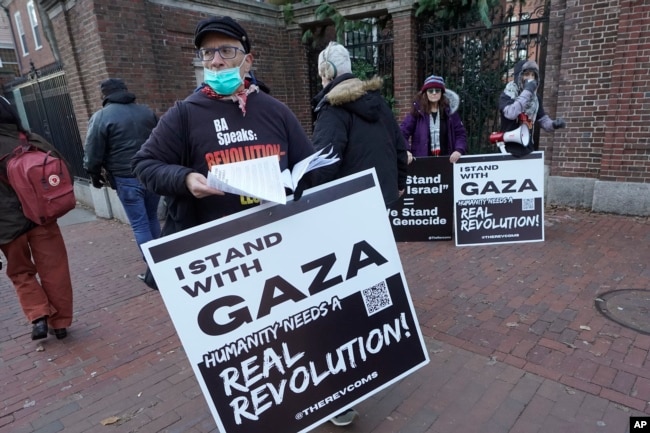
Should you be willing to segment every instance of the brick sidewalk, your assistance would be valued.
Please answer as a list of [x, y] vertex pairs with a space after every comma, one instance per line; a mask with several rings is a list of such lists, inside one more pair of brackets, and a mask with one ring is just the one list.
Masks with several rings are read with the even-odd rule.
[[[567, 210], [549, 210], [546, 216], [545, 242], [474, 247], [455, 247], [453, 242], [399, 243], [399, 250], [416, 311], [430, 351], [431, 362], [407, 378], [358, 405], [360, 417], [351, 427], [339, 428], [327, 423], [313, 431], [320, 433], [345, 431], [361, 433], [552, 432], [627, 433], [630, 415], [650, 414], [650, 371], [647, 364], [650, 337], [604, 318], [595, 308], [595, 299], [608, 290], [647, 289], [650, 278], [650, 224], [647, 218], [592, 214]], [[1, 433], [46, 432], [218, 432], [158, 293], [150, 290], [135, 277], [144, 269], [129, 227], [115, 221], [90, 219], [63, 227], [75, 285], [75, 320], [66, 340], [30, 341], [30, 329], [16, 301], [15, 292], [3, 272], [0, 276], [0, 336]], [[113, 416], [115, 424], [100, 424]]]

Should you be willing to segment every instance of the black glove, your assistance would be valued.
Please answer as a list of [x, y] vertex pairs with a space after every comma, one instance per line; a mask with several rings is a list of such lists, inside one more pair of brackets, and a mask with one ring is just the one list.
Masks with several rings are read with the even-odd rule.
[[318, 169], [305, 173], [298, 183], [298, 184], [293, 192], [293, 201], [297, 201], [301, 198], [304, 191], [305, 190], [317, 185], [318, 184], [317, 179], [317, 173]]
[[101, 189], [104, 185], [104, 181], [103, 178], [99, 175], [94, 174], [90, 174], [93, 187]]
[[535, 80], [528, 80], [524, 85], [524, 90], [527, 90], [533, 93], [535, 92], [538, 86], [538, 82]]
[[102, 179], [104, 186], [107, 186], [114, 190], [116, 190], [116, 184], [114, 176], [109, 172], [105, 170], [102, 174]]
[[556, 118], [552, 123], [553, 128], [556, 129], [566, 128], [566, 123], [564, 119], [562, 118]]

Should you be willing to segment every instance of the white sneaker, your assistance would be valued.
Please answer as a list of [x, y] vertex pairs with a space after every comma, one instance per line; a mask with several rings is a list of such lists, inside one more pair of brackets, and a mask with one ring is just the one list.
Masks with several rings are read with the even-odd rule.
[[359, 413], [355, 410], [351, 408], [337, 415], [329, 420], [332, 423], [337, 426], [346, 426], [352, 423], [354, 419]]

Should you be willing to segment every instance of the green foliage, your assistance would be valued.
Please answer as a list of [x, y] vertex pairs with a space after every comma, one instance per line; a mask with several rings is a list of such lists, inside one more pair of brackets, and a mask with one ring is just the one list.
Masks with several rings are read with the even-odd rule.
[[[474, 17], [479, 19], [489, 29], [492, 24], [489, 14], [492, 9], [500, 5], [501, 0], [419, 0], [415, 15], [432, 15], [439, 19], [449, 23], [451, 27], [462, 17], [469, 18]], [[317, 20], [331, 20], [334, 24], [337, 42], [342, 43], [344, 33], [351, 22], [343, 17], [335, 7], [323, 0], [301, 0], [302, 4], [310, 4], [314, 1], [318, 1], [314, 13]], [[299, 1], [294, 1], [281, 6], [285, 23], [289, 24], [293, 22], [293, 4]], [[306, 30], [303, 35], [303, 42], [312, 39], [314, 33], [310, 30]], [[515, 0], [515, 3], [525, 6], [526, 0]]]
[[353, 75], [361, 80], [367, 80], [375, 76], [376, 74], [374, 66], [367, 60], [363, 58], [354, 58], [351, 63]]
[[292, 3], [288, 3], [284, 5], [283, 5], [281, 9], [282, 9], [283, 17], [286, 24], [293, 22], [294, 14], [293, 7]]
[[319, 20], [323, 20], [330, 19], [334, 24], [336, 35], [336, 41], [340, 43], [344, 43], [344, 34], [346, 26], [346, 20], [334, 7], [329, 4], [324, 2], [324, 0], [320, 0], [320, 4], [315, 10], [315, 17]]
[[[377, 75], [376, 69], [372, 63], [366, 59], [362, 58], [354, 58], [351, 63], [352, 73], [355, 77], [363, 81], [371, 79]], [[398, 115], [395, 105], [395, 99], [393, 95], [393, 77], [389, 75], [385, 75], [382, 77], [383, 81], [383, 87], [381, 91], [382, 95], [395, 115]]]
[[[416, 12], [416, 16], [425, 15], [432, 15], [439, 19], [448, 23], [448, 27], [455, 27], [462, 16], [465, 21], [469, 21], [473, 18], [479, 19], [487, 28], [491, 27], [492, 23], [489, 15], [490, 11], [501, 4], [501, 0], [419, 0]], [[525, 6], [526, 0], [516, 0], [517, 3]]]

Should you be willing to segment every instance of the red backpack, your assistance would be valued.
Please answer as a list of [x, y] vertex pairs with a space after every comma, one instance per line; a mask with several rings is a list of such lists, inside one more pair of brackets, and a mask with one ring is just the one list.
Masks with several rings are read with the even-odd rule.
[[29, 144], [25, 133], [20, 133], [20, 137], [23, 144], [14, 149], [13, 154], [5, 155], [2, 159], [11, 156], [7, 163], [7, 177], [9, 183], [15, 191], [21, 204], [24, 215], [29, 219], [37, 224], [42, 225], [55, 220], [75, 208], [76, 204], [74, 193], [73, 181], [65, 161], [53, 155], [51, 151], [45, 152]]

